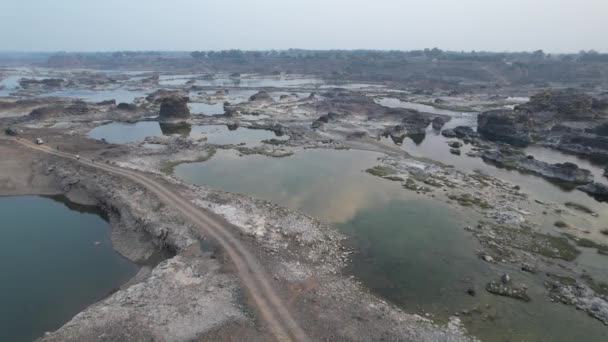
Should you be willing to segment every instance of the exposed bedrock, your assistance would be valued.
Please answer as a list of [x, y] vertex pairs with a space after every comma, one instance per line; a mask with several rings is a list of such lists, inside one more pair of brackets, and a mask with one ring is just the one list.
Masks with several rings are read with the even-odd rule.
[[22, 88], [27, 89], [38, 87], [52, 88], [56, 88], [61, 87], [65, 84], [65, 80], [60, 78], [35, 79], [22, 78], [19, 82], [19, 84]]
[[536, 174], [551, 180], [573, 185], [581, 185], [588, 184], [593, 182], [593, 176], [589, 170], [580, 168], [575, 164], [569, 162], [552, 164], [535, 159], [531, 156], [526, 156], [523, 152], [506, 147], [497, 150], [485, 151], [481, 154], [483, 160], [499, 166]]
[[478, 132], [485, 138], [489, 140], [503, 142], [518, 146], [526, 146], [532, 142], [530, 126], [531, 125], [529, 115], [512, 110], [494, 110], [482, 113], [478, 115]]
[[528, 103], [518, 106], [514, 110], [506, 109], [494, 110], [481, 113], [478, 117], [478, 131], [486, 140], [499, 141], [518, 146], [526, 146], [532, 143], [539, 142], [551, 147], [567, 152], [584, 156], [599, 162], [608, 162], [608, 100], [602, 97], [594, 97], [569, 88], [564, 90], [549, 90], [533, 95]]
[[606, 202], [608, 201], [608, 185], [600, 183], [594, 182], [589, 184], [578, 186], [577, 189], [587, 193], [592, 196], [599, 201]]
[[581, 132], [572, 132], [561, 135], [557, 143], [551, 145], [557, 149], [566, 152], [587, 157], [595, 161], [603, 163], [608, 163], [608, 137], [604, 136], [600, 136], [593, 134]]
[[608, 104], [605, 99], [595, 98], [589, 95], [574, 89], [563, 89], [559, 90], [551, 89], [539, 93], [532, 96], [529, 102], [521, 105], [516, 108], [519, 111], [531, 113], [552, 112], [564, 119], [585, 120], [593, 119], [605, 113], [603, 112], [608, 108]]

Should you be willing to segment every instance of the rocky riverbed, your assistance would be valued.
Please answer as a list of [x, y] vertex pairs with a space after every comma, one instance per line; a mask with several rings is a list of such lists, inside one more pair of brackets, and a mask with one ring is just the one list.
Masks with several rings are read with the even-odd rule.
[[[244, 89], [183, 84], [159, 84], [153, 73], [137, 81], [124, 74], [119, 86], [145, 95], [126, 103], [42, 96], [70, 85], [99, 91], [116, 87], [97, 74], [84, 78], [81, 74], [61, 72], [63, 81], [27, 81], [18, 92], [21, 96], [1, 99], [2, 130], [7, 133], [0, 145], [7, 158], [0, 180], [2, 194], [61, 193], [79, 201], [99, 206], [111, 219], [113, 248], [133, 261], [144, 262], [158, 250], [166, 251], [170, 257], [117, 292], [81, 312], [60, 329], [43, 336], [43, 340], [123, 339], [210, 340], [241, 334], [267, 341], [269, 333], [258, 321], [226, 256], [205, 237], [195, 232], [186, 221], [139, 186], [66, 160], [27, 153], [10, 140], [14, 136], [32, 140], [40, 136], [48, 146], [100, 162], [141, 171], [177, 190], [201, 208], [224, 219], [264, 262], [303, 328], [316, 340], [470, 340], [455, 314], [442, 325], [417, 315], [411, 308], [399, 308], [368, 291], [363, 284], [346, 274], [353, 248], [349, 238], [315, 218], [267, 201], [188, 184], [172, 175], [175, 165], [209, 160], [219, 151], [235, 151], [238, 156], [258, 155], [284, 159], [304, 149], [363, 150], [380, 152], [376, 165], [362, 171], [386, 180], [397, 188], [468, 213], [479, 220], [463, 228], [478, 240], [480, 248], [469, 253], [504, 270], [493, 281], [475, 286], [496, 295], [535, 304], [527, 292], [527, 285], [510, 278], [525, 273], [546, 284], [545, 296], [557, 305], [570, 305], [605, 324], [608, 320], [606, 284], [602, 274], [577, 261], [591, 252], [605, 259], [608, 250], [603, 203], [577, 203], [570, 193], [550, 201], [523, 185], [479, 169], [467, 169], [449, 164], [454, 160], [472, 160], [527, 174], [526, 179], [545, 179], [576, 194], [588, 193], [603, 201], [608, 183], [569, 161], [554, 163], [525, 153], [522, 147], [533, 144], [575, 154], [602, 164], [606, 101], [601, 94], [585, 94], [571, 90], [526, 90], [527, 101], [517, 89], [502, 89], [504, 96], [482, 91], [466, 96], [444, 92], [430, 95], [386, 88], [353, 89], [309, 86], [246, 88], [248, 96], [232, 95]], [[159, 124], [159, 133], [134, 142], [115, 144], [87, 136], [92, 129], [111, 122]], [[211, 125], [272, 132], [274, 139], [211, 143], [211, 133], [194, 134], [197, 128]], [[438, 148], [451, 156], [415, 155], [403, 147], [411, 143], [417, 146], [437, 136], [451, 139]], [[186, 104], [192, 101], [223, 102], [224, 114], [204, 115], [191, 113]], [[399, 106], [384, 106], [380, 99], [392, 98]], [[437, 109], [423, 111], [410, 108], [410, 103]]]

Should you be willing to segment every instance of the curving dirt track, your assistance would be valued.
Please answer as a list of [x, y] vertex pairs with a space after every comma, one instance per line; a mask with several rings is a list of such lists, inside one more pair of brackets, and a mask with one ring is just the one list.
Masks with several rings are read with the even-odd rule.
[[234, 264], [241, 280], [255, 304], [258, 311], [272, 333], [278, 341], [310, 341], [306, 334], [292, 316], [280, 297], [275, 292], [268, 280], [269, 278], [264, 268], [260, 263], [247, 249], [242, 243], [232, 236], [226, 227], [184, 198], [151, 178], [136, 172], [106, 164], [98, 163], [79, 158], [74, 155], [55, 150], [43, 145], [39, 145], [17, 138], [17, 142], [31, 149], [80, 162], [85, 165], [124, 177], [145, 187], [156, 195], [160, 201], [173, 208], [179, 212], [205, 234], [219, 243], [225, 250]]

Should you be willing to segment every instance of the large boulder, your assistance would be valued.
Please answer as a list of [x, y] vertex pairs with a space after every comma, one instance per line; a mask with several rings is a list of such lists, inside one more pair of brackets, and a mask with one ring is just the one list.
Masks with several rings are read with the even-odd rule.
[[478, 134], [474, 129], [469, 126], [458, 126], [453, 129], [454, 134], [460, 139], [468, 139], [477, 138]]
[[186, 119], [190, 117], [190, 111], [188, 105], [189, 98], [181, 96], [173, 96], [169, 97], [166, 97], [161, 100], [161, 104], [160, 108], [159, 117], [162, 120], [182, 119]]
[[409, 136], [413, 136], [420, 135], [424, 136], [426, 133], [426, 129], [431, 123], [431, 118], [428, 114], [424, 113], [417, 112], [413, 112], [405, 116], [402, 120], [402, 124], [406, 131]]
[[529, 115], [525, 113], [519, 112], [512, 110], [501, 109], [484, 112], [477, 116], [478, 126], [477, 130], [485, 139], [496, 141], [500, 141], [519, 146], [526, 146], [532, 142], [532, 138], [529, 123]]
[[239, 114], [238, 106], [236, 106], [229, 103], [231, 102], [225, 101], [223, 104], [224, 115], [229, 117], [233, 117]]
[[272, 98], [268, 92], [262, 90], [257, 93], [250, 96], [249, 101], [253, 102], [254, 101], [272, 101]]
[[444, 126], [446, 122], [450, 120], [450, 118], [448, 117], [437, 116], [432, 119], [432, 128], [435, 130], [439, 131]]

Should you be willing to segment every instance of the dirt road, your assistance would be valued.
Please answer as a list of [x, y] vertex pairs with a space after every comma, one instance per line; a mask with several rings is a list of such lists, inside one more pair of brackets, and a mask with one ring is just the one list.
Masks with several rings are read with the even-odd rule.
[[308, 341], [309, 339], [299, 325], [294, 319], [281, 299], [276, 293], [269, 281], [270, 278], [262, 265], [247, 249], [240, 241], [234, 237], [223, 224], [210, 216], [177, 193], [169, 189], [153, 179], [137, 172], [101, 163], [96, 163], [82, 158], [78, 158], [74, 155], [55, 150], [44, 145], [38, 145], [22, 139], [15, 139], [21, 144], [29, 148], [42, 152], [77, 161], [87, 166], [99, 169], [126, 178], [143, 186], [158, 196], [160, 201], [180, 212], [183, 216], [200, 229], [202, 233], [219, 243], [225, 250], [236, 267], [239, 277], [253, 300], [260, 315], [278, 341]]

